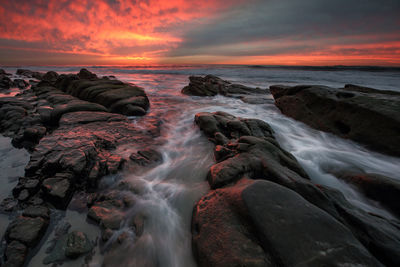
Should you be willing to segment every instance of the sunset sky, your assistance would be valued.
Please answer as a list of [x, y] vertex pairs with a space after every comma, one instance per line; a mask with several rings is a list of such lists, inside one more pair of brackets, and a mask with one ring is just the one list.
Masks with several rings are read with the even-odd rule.
[[181, 0], [95, 0], [0, 0], [0, 65], [91, 65], [178, 64], [206, 63], [215, 64], [311, 65], [381, 65], [400, 66], [400, 0], [394, 0], [205, 0], [201, 1]]

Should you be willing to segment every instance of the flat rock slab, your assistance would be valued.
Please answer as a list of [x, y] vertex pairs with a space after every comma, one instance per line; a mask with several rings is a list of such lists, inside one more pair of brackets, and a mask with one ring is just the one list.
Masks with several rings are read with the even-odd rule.
[[322, 86], [301, 85], [292, 87], [276, 85], [269, 88], [275, 99], [275, 103], [282, 113], [297, 120], [301, 121], [316, 129], [333, 133], [344, 138], [348, 138], [365, 145], [369, 148], [380, 152], [400, 157], [400, 93], [388, 91], [384, 91], [363, 87], [348, 85], [344, 88], [338, 89]]

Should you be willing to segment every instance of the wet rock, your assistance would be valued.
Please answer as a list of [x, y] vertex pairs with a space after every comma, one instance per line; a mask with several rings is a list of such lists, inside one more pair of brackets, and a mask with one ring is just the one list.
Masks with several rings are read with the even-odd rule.
[[36, 245], [39, 241], [43, 235], [46, 230], [48, 225], [48, 221], [40, 217], [33, 217], [35, 218], [30, 217], [20, 216], [11, 223], [8, 228], [6, 234], [6, 239], [10, 241], [16, 240], [28, 246], [28, 247], [32, 247]]
[[400, 181], [382, 175], [371, 173], [349, 173], [342, 173], [336, 174], [337, 177], [343, 180], [356, 186], [368, 197], [374, 200], [378, 201], [400, 217]]
[[57, 207], [64, 209], [68, 204], [71, 197], [72, 190], [70, 182], [68, 179], [56, 178], [48, 178], [43, 181], [42, 186], [45, 193], [50, 202]]
[[307, 266], [342, 265], [380, 266], [380, 264], [344, 226], [332, 217], [307, 201], [292, 190], [268, 181], [243, 181], [236, 185], [213, 191], [201, 199], [195, 208], [192, 225], [194, 248], [200, 266], [292, 266], [305, 262]]
[[[216, 188], [235, 181], [245, 176], [250, 178], [265, 173], [269, 173], [279, 177], [285, 176], [285, 180], [302, 179], [309, 179], [308, 176], [291, 154], [282, 149], [273, 137], [273, 132], [269, 125], [261, 120], [236, 118], [228, 114], [220, 112], [214, 113], [200, 113], [196, 114], [195, 121], [203, 132], [213, 141], [218, 144], [215, 151], [216, 158], [220, 162], [212, 166], [208, 176], [208, 180], [212, 188]], [[217, 142], [215, 137], [219, 135], [229, 140], [229, 142], [225, 144]]]
[[[335, 206], [339, 215], [340, 216], [336, 218], [350, 229], [355, 237], [381, 262], [388, 266], [398, 266], [400, 263], [400, 221], [388, 220], [372, 213], [368, 213], [354, 206], [348, 202], [340, 192], [329, 188], [320, 186], [324, 193]], [[325, 210], [329, 213], [331, 211]]]
[[190, 82], [189, 85], [183, 88], [182, 91], [183, 94], [198, 96], [214, 96], [218, 94], [229, 96], [241, 95], [258, 94], [262, 95], [269, 91], [258, 88], [252, 88], [237, 84], [233, 84], [229, 82], [212, 75], [208, 75], [204, 77], [194, 76], [189, 77]]
[[400, 93], [394, 92], [389, 93], [374, 89], [349, 85], [344, 88], [338, 89], [322, 86], [299, 86], [289, 87], [276, 85], [269, 88], [275, 99], [276, 106], [286, 115], [303, 122], [314, 128], [324, 131], [331, 132], [344, 138], [348, 138], [365, 145], [369, 148], [374, 150], [396, 156], [400, 155], [400, 107]]
[[73, 231], [72, 233], [66, 234], [62, 236], [58, 239], [56, 244], [51, 252], [43, 261], [44, 264], [57, 263], [61, 263], [69, 259], [75, 259], [92, 251], [93, 245], [85, 233], [78, 231]]
[[87, 215], [88, 217], [89, 218], [93, 220], [105, 228], [108, 228], [113, 230], [117, 230], [119, 229], [124, 218], [124, 214], [118, 208], [120, 207], [116, 207], [111, 201], [105, 201], [96, 204], [91, 207]]
[[28, 249], [25, 245], [17, 241], [13, 241], [6, 247], [5, 258], [6, 258], [5, 262], [3, 266], [6, 267], [18, 267], [23, 266], [25, 260], [27, 256]]
[[[305, 227], [293, 227], [286, 222], [295, 223], [306, 222], [311, 214], [325, 214], [320, 218], [311, 219], [316, 225], [311, 228], [316, 232], [305, 234], [311, 236], [320, 234], [321, 242], [312, 245], [320, 246], [309, 251], [320, 251], [318, 256], [309, 255], [310, 259], [307, 265], [322, 265], [336, 262], [353, 265], [357, 263], [368, 266], [380, 266], [380, 262], [392, 266], [398, 266], [400, 238], [400, 223], [383, 218], [363, 211], [349, 203], [341, 193], [327, 187], [313, 184], [292, 155], [282, 149], [274, 138], [272, 130], [256, 120], [244, 120], [225, 113], [218, 112], [214, 113], [198, 113], [195, 119], [201, 130], [216, 144], [215, 153], [218, 163], [211, 166], [208, 178], [212, 191], [198, 202], [195, 207], [192, 229], [195, 251], [201, 266], [232, 266], [249, 264], [253, 266], [292, 266], [297, 261], [296, 257], [308, 257], [306, 253], [301, 252], [302, 248], [292, 247], [290, 253], [285, 250], [287, 242], [280, 241], [298, 238], [298, 243], [305, 244], [312, 241], [301, 235], [309, 230]], [[343, 247], [330, 244], [333, 239], [328, 231], [338, 231], [348, 237], [339, 240], [350, 243]], [[269, 217], [283, 229], [271, 231], [271, 236], [277, 243], [261, 232], [275, 229], [265, 221]], [[276, 221], [284, 212], [288, 212], [288, 219]], [[279, 188], [289, 191], [294, 198], [287, 196]], [[255, 184], [246, 196], [242, 193]], [[331, 225], [331, 230], [316, 230]], [[280, 250], [286, 251], [281, 255], [291, 254], [289, 256], [279, 256]], [[264, 186], [262, 180], [269, 181]], [[300, 196], [303, 200], [293, 200]], [[290, 233], [290, 237], [285, 237], [285, 233]], [[303, 208], [298, 207], [294, 204], [301, 204]], [[292, 216], [304, 219], [295, 220]], [[325, 238], [327, 247], [322, 244]], [[275, 207], [263, 207], [270, 204]], [[333, 224], [326, 221], [336, 221]], [[266, 230], [259, 230], [266, 226]]]
[[130, 160], [131, 160], [137, 164], [142, 166], [146, 166], [162, 162], [162, 154], [159, 152], [155, 150], [151, 149], [146, 149], [144, 150], [140, 150], [136, 153], [131, 154], [130, 156]]

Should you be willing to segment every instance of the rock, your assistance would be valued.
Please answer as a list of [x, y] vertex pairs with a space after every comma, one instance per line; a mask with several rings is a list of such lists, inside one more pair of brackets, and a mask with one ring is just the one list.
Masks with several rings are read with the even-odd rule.
[[42, 185], [43, 189], [50, 201], [52, 203], [57, 207], [62, 208], [66, 208], [66, 207], [70, 200], [72, 191], [70, 183], [68, 179], [56, 178], [48, 178], [43, 181]]
[[4, 75], [0, 75], [0, 90], [8, 89], [13, 86], [13, 81], [8, 77]]
[[0, 75], [4, 75], [11, 76], [11, 74], [6, 72], [4, 69], [0, 69]]
[[93, 248], [93, 246], [86, 234], [83, 233], [78, 231], [74, 231], [69, 234], [68, 235], [66, 247], [65, 251], [65, 255], [69, 258], [75, 259], [76, 258], [91, 251]]
[[6, 249], [5, 256], [6, 260], [3, 266], [6, 267], [18, 267], [23, 266], [24, 263], [27, 256], [28, 249], [25, 245], [17, 241], [13, 241], [9, 244], [8, 244]]
[[6, 234], [6, 239], [10, 241], [16, 240], [28, 246], [28, 247], [32, 247], [36, 245], [39, 241], [43, 235], [46, 230], [48, 225], [48, 221], [40, 217], [33, 217], [35, 218], [20, 216], [11, 223], [8, 228]]
[[146, 166], [162, 162], [162, 154], [159, 152], [155, 150], [149, 148], [149, 149], [140, 150], [136, 153], [134, 153], [130, 155], [130, 159], [137, 164], [142, 166]]
[[93, 79], [97, 79], [97, 75], [91, 72], [84, 68], [82, 69], [81, 69], [79, 73], [76, 75], [81, 79], [87, 79], [89, 80]]
[[21, 79], [14, 79], [13, 83], [12, 84], [13, 87], [18, 87], [20, 89], [25, 89], [28, 85], [29, 87], [29, 82], [28, 84], [25, 80]]
[[341, 179], [356, 186], [368, 197], [374, 200], [378, 201], [389, 209], [400, 217], [400, 183], [399, 181], [382, 175], [370, 173], [340, 173], [335, 175]]
[[307, 201], [292, 190], [268, 181], [243, 181], [236, 185], [212, 191], [200, 200], [195, 209], [192, 224], [194, 250], [200, 266], [294, 266], [300, 263], [310, 266], [343, 265], [382, 266], [344, 226], [332, 217]]
[[50, 219], [49, 209], [47, 207], [43, 206], [30, 206], [24, 210], [22, 215], [26, 217], [30, 217], [34, 218], [36, 217], [40, 217], [47, 220]]
[[45, 74], [44, 75], [42, 79], [42, 80], [54, 83], [58, 78], [59, 75], [55, 72], [54, 71], [50, 71]]
[[87, 215], [88, 217], [104, 227], [104, 228], [108, 228], [113, 230], [117, 230], [119, 229], [124, 218], [124, 214], [116, 207], [109, 201], [105, 201], [94, 205], [90, 208], [88, 213]]
[[321, 86], [299, 86], [289, 87], [276, 85], [269, 88], [275, 99], [276, 106], [286, 115], [303, 122], [314, 128], [324, 131], [331, 132], [341, 137], [351, 139], [365, 145], [369, 148], [380, 152], [396, 156], [400, 156], [400, 108], [400, 93], [382, 91], [363, 87], [348, 86], [341, 89], [337, 89]]
[[46, 128], [42, 126], [33, 126], [35, 127], [26, 128], [23, 135], [24, 139], [28, 141], [33, 141], [31, 142], [37, 143], [46, 133]]
[[[217, 158], [220, 162], [212, 166], [209, 173], [208, 178], [211, 188], [217, 188], [240, 179], [244, 176], [251, 178], [263, 173], [270, 173], [269, 176], [288, 177], [283, 179], [287, 180], [300, 179], [309, 179], [308, 176], [293, 156], [281, 148], [274, 138], [272, 129], [268, 124], [260, 120], [252, 119], [241, 119], [222, 112], [214, 113], [200, 113], [196, 114], [195, 121], [206, 135], [219, 146], [216, 147], [215, 154]], [[216, 136], [224, 136], [223, 142], [217, 142]], [[230, 140], [225, 145], [225, 139]]]
[[[291, 154], [281, 149], [268, 125], [257, 120], [243, 119], [221, 112], [196, 114], [195, 121], [203, 132], [216, 144], [215, 152], [217, 163], [211, 166], [208, 178], [212, 191], [195, 205], [192, 229], [195, 251], [201, 266], [234, 266], [238, 265], [265, 266], [292, 266], [291, 256], [277, 257], [279, 250], [286, 250], [284, 246], [279, 245], [280, 240], [291, 240], [295, 237], [299, 237], [299, 243], [304, 244], [302, 235], [308, 228], [287, 226], [287, 230], [275, 231], [271, 232], [278, 243], [273, 243], [259, 240], [264, 235], [253, 227], [267, 227], [266, 231], [274, 228], [262, 219], [256, 219], [256, 216], [269, 216], [275, 220], [293, 204], [282, 204], [286, 199], [293, 203], [304, 204], [304, 209], [293, 206], [296, 212], [289, 212], [288, 217], [294, 215], [304, 218], [315, 212], [325, 214], [320, 222], [324, 227], [331, 224], [323, 221], [332, 220], [341, 225], [339, 231], [347, 236], [352, 236], [350, 248], [343, 251], [329, 245], [324, 252], [314, 258], [315, 262], [305, 264], [310, 265], [323, 266], [325, 260], [336, 263], [330, 256], [337, 254], [334, 258], [352, 264], [358, 262], [365, 265], [380, 266], [379, 261], [389, 266], [397, 266], [400, 253], [400, 222], [383, 218], [359, 209], [348, 202], [339, 191], [319, 185], [314, 185], [307, 175]], [[273, 187], [280, 185], [291, 192], [295, 192], [303, 198], [304, 202], [284, 196], [274, 204], [267, 189], [259, 183], [263, 180], [274, 182]], [[245, 204], [243, 193], [252, 183], [257, 184], [247, 196], [256, 198], [252, 204]], [[292, 247], [293, 252], [288, 254], [298, 257], [308, 254], [301, 252], [303, 245], [299, 249]], [[276, 210], [270, 207], [261, 210], [257, 207], [263, 207], [264, 203], [275, 205]], [[287, 220], [276, 222], [280, 226], [284, 227]], [[205, 227], [206, 231], [199, 234], [201, 227]], [[276, 188], [271, 190], [274, 194], [280, 191]], [[291, 233], [291, 237], [285, 237], [285, 233]], [[309, 219], [318, 224], [318, 219]], [[359, 252], [347, 253], [353, 249]], [[326, 239], [331, 241], [329, 233]], [[304, 242], [310, 242], [305, 236]], [[300, 219], [293, 222], [304, 222]], [[313, 236], [319, 231], [308, 235]], [[312, 229], [319, 229], [316, 225]]]
[[218, 94], [228, 96], [243, 95], [255, 94], [264, 95], [269, 91], [258, 88], [252, 88], [237, 84], [233, 84], [229, 82], [212, 75], [208, 75], [204, 77], [194, 76], [189, 77], [190, 82], [188, 86], [184, 87], [181, 92], [186, 95], [203, 96], [214, 96]]
[[337, 219], [340, 221], [350, 229], [355, 237], [381, 262], [388, 266], [398, 266], [400, 263], [400, 222], [383, 218], [372, 213], [368, 213], [354, 206], [348, 202], [340, 192], [329, 188], [319, 186], [336, 207], [337, 211], [340, 215]]
[[92, 251], [93, 245], [85, 233], [78, 231], [74, 231], [64, 235], [58, 238], [56, 243], [50, 254], [43, 260], [43, 264], [58, 263], [62, 263], [66, 260], [71, 259], [75, 259]]
[[107, 110], [106, 108], [101, 105], [95, 103], [91, 103], [86, 101], [76, 100], [77, 101], [72, 101], [67, 104], [57, 105], [51, 113], [51, 124], [56, 125], [63, 114], [70, 113], [70, 112], [87, 111], [93, 111], [106, 112]]
[[30, 78], [35, 78], [39, 80], [43, 79], [44, 73], [36, 72], [30, 70], [24, 69], [17, 69], [16, 73], [17, 75], [21, 75]]

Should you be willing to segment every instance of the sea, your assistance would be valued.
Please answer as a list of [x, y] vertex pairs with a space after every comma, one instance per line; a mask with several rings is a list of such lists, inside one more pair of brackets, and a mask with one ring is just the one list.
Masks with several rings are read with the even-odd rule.
[[[194, 204], [210, 190], [206, 180], [208, 168], [214, 163], [213, 146], [194, 124], [195, 113], [222, 111], [244, 118], [257, 118], [269, 123], [275, 132], [275, 136], [283, 148], [293, 154], [315, 183], [332, 187], [342, 192], [351, 203], [360, 208], [390, 219], [396, 218], [378, 203], [367, 198], [355, 188], [331, 175], [331, 171], [350, 170], [382, 174], [399, 180], [400, 158], [392, 157], [369, 150], [361, 145], [334, 135], [313, 129], [306, 125], [283, 115], [274, 104], [273, 98], [266, 90], [267, 98], [263, 104], [247, 104], [238, 99], [221, 96], [209, 97], [198, 97], [182, 95], [180, 90], [189, 83], [188, 77], [194, 75], [202, 76], [211, 74], [234, 83], [266, 89], [275, 84], [293, 85], [306, 84], [312, 85], [316, 84], [340, 88], [347, 84], [354, 84], [384, 90], [400, 91], [400, 68], [376, 67], [352, 67], [340, 66], [328, 67], [213, 65], [171, 65], [165, 66], [36, 66], [1, 67], [14, 75], [18, 67], [43, 72], [52, 70], [60, 73], [76, 73], [84, 67], [100, 76], [114, 75], [117, 79], [143, 87], [149, 97], [151, 106], [147, 115], [143, 117], [130, 117], [132, 123], [145, 134], [156, 122], [159, 126], [161, 143], [157, 139], [158, 149], [163, 154], [163, 162], [155, 167], [141, 172], [123, 172], [113, 176], [104, 177], [102, 183], [103, 189], [111, 188], [123, 179], [138, 189], [132, 192], [137, 203], [126, 214], [127, 218], [140, 215], [144, 219], [144, 230], [140, 238], [131, 233], [131, 242], [117, 250], [111, 250], [112, 242], [129, 229], [127, 225], [122, 225], [121, 230], [116, 232], [109, 244], [100, 244], [100, 229], [86, 218], [86, 213], [71, 209], [51, 215], [55, 218], [45, 238], [30, 257], [30, 266], [41, 266], [51, 239], [54, 235], [53, 231], [58, 224], [67, 222], [71, 224], [71, 230], [80, 230], [86, 233], [93, 242], [97, 242], [93, 256], [85, 262], [81, 259], [64, 263], [62, 266], [100, 266], [105, 263], [109, 266], [148, 266], [187, 267], [196, 266], [192, 251], [191, 240], [191, 218]], [[19, 176], [23, 175], [23, 168], [29, 160], [29, 154], [24, 150], [13, 148], [9, 137], [0, 137], [0, 156], [1, 180], [0, 201], [9, 195]], [[117, 148], [116, 152], [125, 157], [145, 146], [152, 146], [152, 144], [134, 144]], [[11, 217], [0, 213], [0, 234], [3, 234]], [[19, 89], [12, 89], [8, 92], [3, 92], [0, 97], [11, 96], [18, 93]]]

